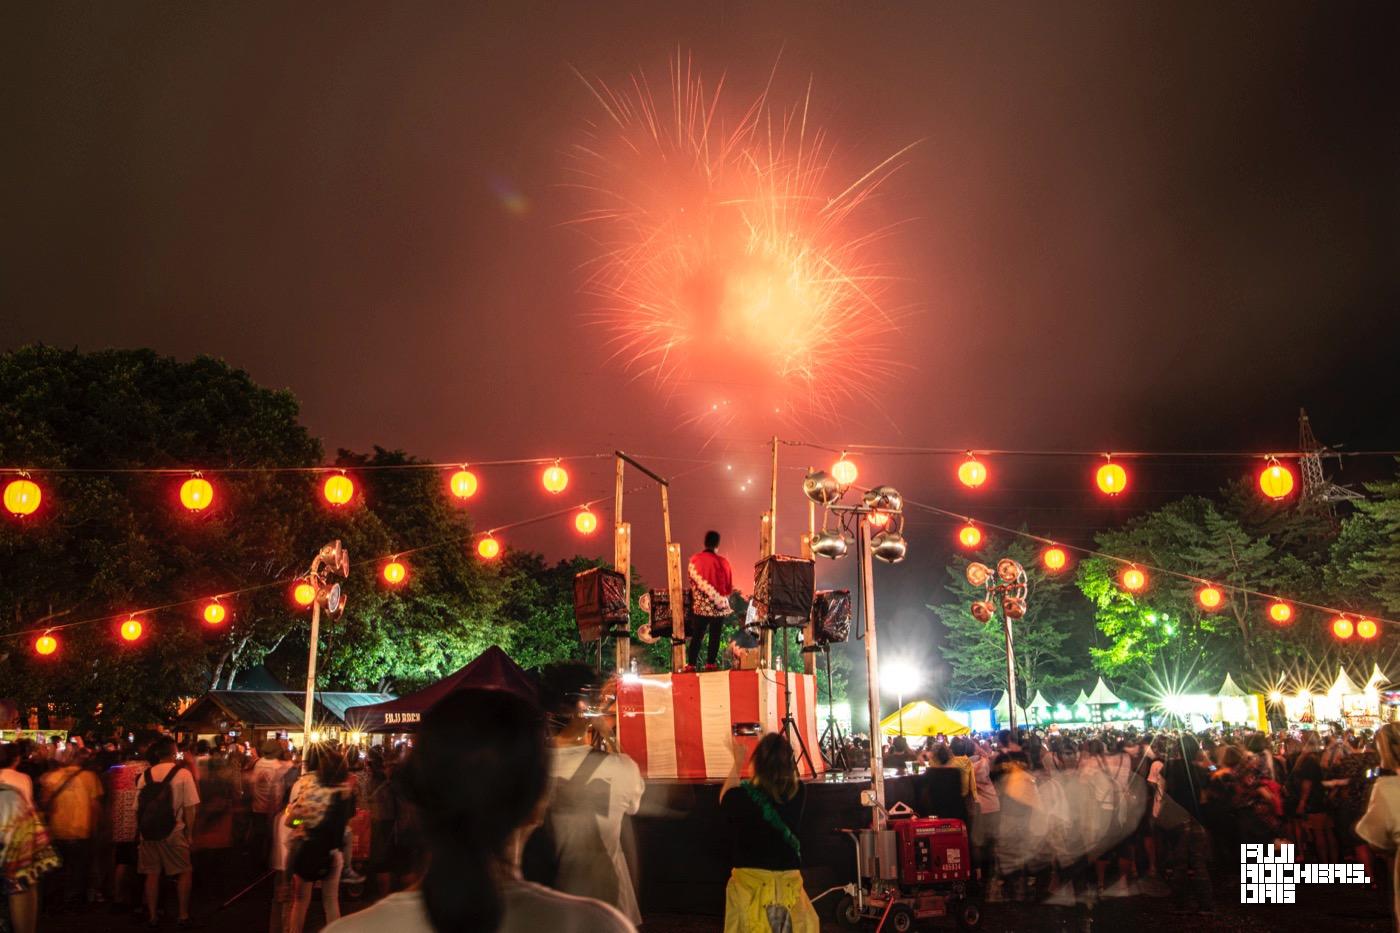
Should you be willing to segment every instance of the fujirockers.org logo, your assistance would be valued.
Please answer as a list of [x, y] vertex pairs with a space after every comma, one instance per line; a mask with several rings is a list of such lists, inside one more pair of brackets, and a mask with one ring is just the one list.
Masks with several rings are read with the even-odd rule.
[[1295, 903], [1296, 885], [1301, 884], [1369, 884], [1364, 865], [1357, 863], [1325, 864], [1295, 864], [1295, 846], [1291, 844], [1241, 844], [1240, 902], [1244, 904], [1275, 903]]

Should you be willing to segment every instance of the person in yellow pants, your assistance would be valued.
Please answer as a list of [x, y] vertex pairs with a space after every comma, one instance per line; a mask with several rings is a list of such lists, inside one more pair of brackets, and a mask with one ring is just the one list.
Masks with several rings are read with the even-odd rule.
[[801, 873], [801, 848], [798, 834], [805, 805], [805, 788], [801, 784], [791, 746], [781, 734], [768, 734], [760, 740], [752, 756], [752, 778], [740, 780], [744, 749], [737, 741], [734, 747], [734, 764], [721, 792], [720, 807], [730, 831], [732, 872], [726, 890], [725, 933], [819, 933], [818, 917], [804, 889]]

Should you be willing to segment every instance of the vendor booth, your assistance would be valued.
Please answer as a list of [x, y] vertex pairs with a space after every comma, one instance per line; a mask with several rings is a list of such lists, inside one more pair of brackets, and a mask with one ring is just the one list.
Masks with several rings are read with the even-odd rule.
[[508, 690], [533, 700], [537, 692], [534, 680], [497, 646], [492, 645], [474, 660], [456, 672], [421, 690], [386, 702], [354, 706], [346, 710], [345, 718], [352, 728], [362, 733], [405, 733], [416, 732], [423, 713], [442, 699], [462, 689], [489, 688]]

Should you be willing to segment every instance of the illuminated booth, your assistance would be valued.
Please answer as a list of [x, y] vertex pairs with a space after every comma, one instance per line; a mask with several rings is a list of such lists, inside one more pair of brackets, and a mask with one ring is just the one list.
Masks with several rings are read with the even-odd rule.
[[536, 682], [498, 646], [492, 645], [475, 659], [454, 673], [421, 690], [386, 702], [353, 706], [346, 709], [344, 718], [350, 729], [365, 733], [416, 733], [422, 714], [442, 699], [460, 690], [472, 688], [490, 688], [510, 691], [534, 701], [537, 695]]

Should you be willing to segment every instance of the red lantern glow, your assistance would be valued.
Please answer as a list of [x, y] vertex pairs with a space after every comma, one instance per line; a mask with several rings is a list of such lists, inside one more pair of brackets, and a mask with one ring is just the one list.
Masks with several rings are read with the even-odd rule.
[[857, 466], [845, 457], [844, 452], [841, 457], [831, 468], [831, 475], [841, 487], [848, 487], [856, 481], [858, 474]]
[[1281, 625], [1286, 624], [1291, 621], [1293, 613], [1292, 607], [1287, 603], [1281, 600], [1277, 600], [1269, 605], [1269, 617], [1275, 623]]
[[968, 523], [960, 528], [958, 532], [958, 541], [964, 548], [973, 549], [979, 546], [982, 541], [982, 533], [975, 525]]
[[1147, 577], [1145, 573], [1134, 566], [1130, 566], [1121, 572], [1120, 581], [1126, 591], [1136, 593], [1142, 591], [1147, 586]]
[[202, 612], [202, 616], [204, 620], [208, 625], [215, 626], [222, 624], [227, 617], [227, 610], [219, 601], [215, 600], [205, 604]]
[[211, 483], [197, 475], [184, 481], [180, 488], [179, 494], [182, 505], [187, 509], [193, 512], [201, 511], [212, 505], [213, 491]]
[[123, 639], [128, 642], [133, 642], [141, 638], [143, 631], [143, 627], [141, 622], [133, 616], [124, 621], [120, 628], [120, 634]]
[[316, 590], [314, 586], [308, 582], [303, 581], [296, 584], [292, 593], [294, 601], [299, 605], [305, 607], [311, 605], [316, 598]]
[[1099, 467], [1096, 474], [1096, 482], [1101, 491], [1107, 495], [1114, 496], [1118, 495], [1124, 491], [1128, 482], [1125, 470], [1120, 465], [1109, 462]]
[[1223, 594], [1218, 588], [1208, 584], [1197, 591], [1197, 598], [1200, 605], [1206, 610], [1211, 611], [1219, 608], [1223, 601]]
[[1376, 622], [1368, 618], [1362, 618], [1356, 622], [1356, 632], [1359, 637], [1365, 640], [1369, 640], [1375, 638], [1378, 633], [1378, 627]]
[[1042, 555], [1042, 561], [1047, 570], [1054, 572], [1061, 570], [1067, 565], [1068, 559], [1066, 551], [1058, 546], [1051, 546], [1044, 551]]
[[42, 492], [39, 486], [30, 479], [24, 477], [12, 481], [6, 485], [3, 494], [3, 502], [6, 509], [13, 515], [17, 517], [23, 517], [33, 514], [37, 509], [42, 499]]
[[327, 502], [334, 506], [344, 505], [352, 500], [354, 493], [354, 483], [349, 477], [343, 474], [336, 474], [327, 478], [323, 486], [323, 495]]
[[958, 479], [965, 486], [969, 488], [977, 488], [984, 484], [987, 478], [987, 468], [969, 453], [967, 460], [959, 465], [957, 472]]
[[1333, 620], [1331, 628], [1335, 637], [1341, 640], [1346, 640], [1351, 638], [1355, 630], [1355, 625], [1350, 619], [1344, 616], [1340, 616]]
[[403, 582], [406, 578], [406, 568], [404, 564], [398, 560], [392, 560], [383, 567], [382, 576], [385, 582], [391, 585], [397, 585]]
[[1259, 485], [1262, 492], [1268, 497], [1276, 501], [1285, 498], [1293, 489], [1295, 485], [1295, 480], [1293, 472], [1279, 463], [1276, 459], [1271, 458], [1259, 476]]
[[54, 654], [58, 646], [57, 639], [46, 633], [37, 638], [34, 645], [36, 651], [39, 655], [46, 656]]
[[598, 524], [597, 515], [585, 506], [580, 512], [576, 514], [574, 522], [577, 532], [584, 535], [591, 535], [597, 530]]
[[501, 544], [489, 534], [478, 542], [477, 548], [477, 552], [481, 558], [488, 560], [492, 560], [500, 554]]
[[552, 494], [557, 494], [563, 491], [568, 485], [569, 477], [566, 470], [557, 462], [543, 470], [542, 483], [545, 489]]
[[450, 489], [453, 495], [459, 499], [468, 499], [475, 495], [479, 486], [478, 479], [473, 472], [464, 467], [451, 475], [449, 482]]

